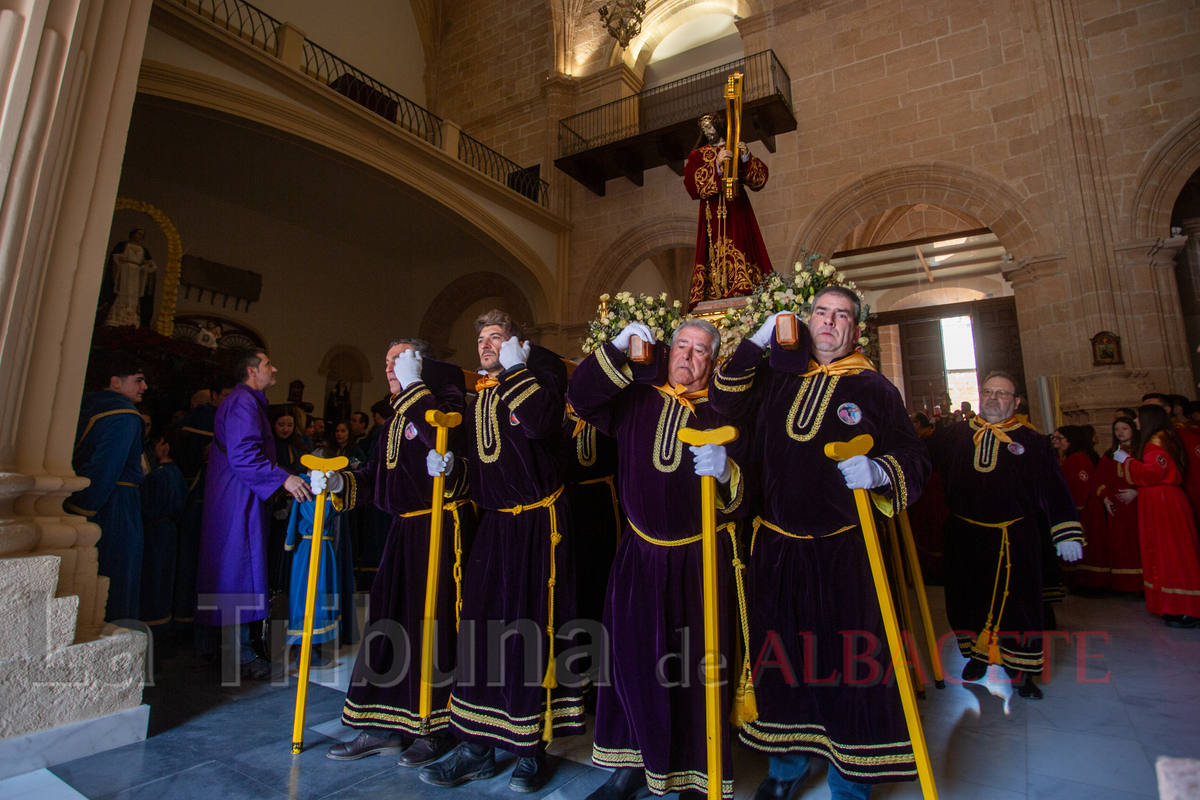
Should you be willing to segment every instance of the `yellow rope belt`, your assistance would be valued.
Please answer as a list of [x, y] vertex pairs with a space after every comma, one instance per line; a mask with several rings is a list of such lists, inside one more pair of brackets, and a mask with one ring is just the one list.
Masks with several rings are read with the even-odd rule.
[[[975, 521], [957, 514], [958, 518], [976, 526], [1001, 530], [1002, 537], [993, 590], [989, 604], [989, 610], [986, 623], [977, 640], [976, 649], [987, 653], [989, 663], [1001, 664], [998, 632], [1009, 592], [1011, 573], [1011, 557], [1009, 527], [1025, 518], [1020, 518], [1000, 523], [987, 523]], [[1005, 586], [998, 613], [993, 624], [993, 612], [999, 587], [999, 579], [1001, 569], [1005, 569]]]
[[828, 534], [818, 536], [795, 534], [788, 531], [764, 519], [760, 516], [756, 516], [753, 522], [753, 530], [751, 544], [751, 553], [753, 552], [754, 544], [760, 527], [765, 527], [786, 537], [805, 540], [810, 540], [826, 538], [854, 529], [858, 526], [855, 524], [845, 526]]
[[[740, 727], [743, 722], [753, 721], [757, 717], [749, 655], [750, 650], [748, 616], [743, 574], [747, 565], [738, 557], [738, 546], [734, 522], [728, 522], [717, 527], [716, 532], [727, 531], [730, 537], [733, 555], [732, 564], [734, 575], [744, 647], [743, 667], [731, 717], [731, 722]], [[701, 541], [703, 533], [677, 540], [666, 540], [650, 537], [635, 526], [630, 519], [630, 527], [642, 539], [657, 546], [676, 547], [695, 543]]]
[[[455, 560], [453, 568], [453, 574], [456, 590], [455, 612], [456, 620], [456, 632], [459, 628], [462, 603], [462, 582], [461, 559], [462, 554], [461, 539], [461, 523], [458, 509], [470, 501], [466, 499], [460, 499], [443, 505], [443, 511], [451, 511], [454, 522], [454, 542]], [[431, 514], [433, 508], [412, 512], [401, 513], [396, 516], [402, 518], [409, 518]]]
[[116, 484], [118, 486], [123, 486], [133, 488], [138, 488], [138, 485], [130, 482], [122, 481], [117, 481]]
[[614, 518], [617, 524], [617, 541], [619, 545], [621, 532], [620, 519], [619, 502], [616, 488], [615, 487], [615, 475], [611, 475], [603, 477], [582, 481], [574, 485], [592, 485], [600, 483], [607, 483], [610, 489], [613, 504]]
[[555, 649], [554, 607], [556, 572], [555, 548], [562, 538], [558, 528], [555, 503], [565, 488], [561, 485], [556, 491], [536, 503], [508, 508], [496, 509], [500, 512], [518, 515], [527, 511], [544, 507], [549, 510], [551, 530], [550, 575], [548, 582], [548, 597], [547, 630], [549, 655], [546, 673], [542, 684], [546, 691], [546, 707], [542, 739], [548, 743], [553, 741], [553, 717], [551, 691], [557, 687]]

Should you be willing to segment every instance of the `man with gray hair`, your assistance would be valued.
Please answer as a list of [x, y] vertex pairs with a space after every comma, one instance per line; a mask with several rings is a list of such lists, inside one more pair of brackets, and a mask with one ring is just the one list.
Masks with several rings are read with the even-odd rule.
[[[719, 607], [730, 608], [725, 589], [733, 575], [733, 520], [745, 514], [744, 485], [738, 463], [744, 447], [740, 439], [726, 446], [685, 447], [676, 437], [680, 428], [713, 429], [730, 423], [709, 404], [707, 385], [720, 350], [720, 333], [708, 322], [690, 319], [677, 329], [669, 349], [644, 325], [634, 322], [580, 364], [570, 382], [568, 397], [579, 417], [617, 440], [619, 499], [629, 521], [619, 543], [608, 586], [603, 620], [611, 637], [612, 681], [599, 685], [593, 754], [595, 764], [616, 769], [610, 780], [590, 796], [590, 800], [624, 800], [647, 788], [655, 794], [705, 792], [708, 788], [704, 681], [696, 679], [704, 654], [700, 475], [718, 478], [719, 566]], [[633, 334], [654, 345], [654, 361], [648, 365], [632, 364], [626, 355]], [[733, 633], [722, 624], [722, 665], [729, 661]], [[724, 747], [724, 775], [731, 776], [730, 747]], [[727, 718], [732, 693], [726, 688], [721, 719]], [[727, 797], [733, 788], [727, 778], [722, 788]]]
[[[419, 339], [400, 339], [393, 343], [386, 354], [385, 367], [394, 413], [365, 467], [354, 471], [310, 473], [313, 491], [328, 488], [340, 508], [353, 508], [372, 503], [393, 517], [370, 594], [368, 625], [354, 668], [342, 714], [343, 724], [361, 731], [354, 740], [332, 746], [327, 757], [336, 760], [353, 760], [376, 754], [400, 754], [400, 766], [419, 767], [434, 762], [455, 745], [449, 731], [448, 686], [434, 686], [431, 720], [423, 731], [419, 712], [421, 651], [419, 645], [424, 617], [433, 480], [427, 466], [435, 444], [436, 431], [426, 420], [427, 410], [463, 413], [465, 392], [463, 371], [452, 365], [434, 360], [429, 346]], [[438, 670], [453, 671], [456, 652], [457, 609], [462, 590], [458, 582], [462, 560], [475, 530], [475, 517], [468, 496], [464, 470], [447, 478], [443, 512], [442, 565], [439, 580], [434, 664]], [[451, 430], [452, 443], [461, 427]]]
[[[893, 683], [876, 679], [889, 674], [892, 667], [853, 490], [865, 489], [881, 512], [892, 517], [916, 499], [930, 472], [929, 456], [914, 431], [898, 391], [856, 348], [860, 335], [861, 301], [851, 289], [831, 285], [817, 292], [802, 343], [791, 351], [776, 341], [774, 314], [717, 369], [711, 385], [712, 405], [729, 417], [754, 419], [752, 451], [759, 489], [749, 563], [750, 655], [763, 665], [753, 677], [759, 717], [743, 722], [740, 738], [746, 745], [770, 756], [768, 776], [755, 795], [756, 800], [785, 800], [799, 794], [813, 754], [829, 761], [828, 784], [834, 800], [867, 799], [875, 783], [915, 779], [916, 766], [898, 691]], [[825, 455], [826, 444], [851, 440], [866, 433], [874, 440], [869, 453], [836, 463]]]

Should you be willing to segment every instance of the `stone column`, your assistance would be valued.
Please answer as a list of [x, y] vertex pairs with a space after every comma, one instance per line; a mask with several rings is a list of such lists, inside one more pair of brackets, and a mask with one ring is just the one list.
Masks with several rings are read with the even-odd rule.
[[[0, 141], [16, 141], [15, 168], [6, 176], [4, 233], [0, 240], [0, 274], [9, 290], [0, 364], [0, 513], [0, 555], [22, 559], [0, 558], [0, 589], [6, 599], [0, 617], [36, 621], [53, 615], [59, 634], [34, 647], [0, 657], [6, 692], [4, 738], [129, 709], [139, 704], [145, 636], [124, 631], [100, 639], [108, 580], [95, 574], [98, 527], [62, 510], [62, 499], [87, 484], [72, 473], [71, 458], [98, 293], [103, 274], [113, 210], [152, 0], [32, 0], [30, 15], [15, 22], [26, 27], [14, 70], [10, 104]], [[16, 595], [9, 591], [30, 573], [21, 563], [37, 555], [37, 590]], [[37, 677], [52, 667], [62, 684], [53, 691]], [[46, 602], [43, 592], [58, 598], [79, 597], [68, 605]], [[0, 11], [0, 26], [11, 21]]]
[[[1200, 218], [1190, 218], [1182, 221], [1181, 225], [1184, 235], [1188, 236], [1186, 245], [1176, 258], [1176, 274], [1192, 370], [1192, 382], [1200, 381], [1200, 353], [1196, 352], [1200, 344]], [[1194, 397], [1193, 391], [1188, 391], [1187, 396]]]
[[1183, 394], [1191, 398], [1195, 393], [1178, 285], [1175, 275], [1175, 257], [1188, 240], [1186, 236], [1159, 238], [1127, 243], [1115, 247], [1123, 306], [1122, 345], [1126, 365], [1136, 370], [1144, 370], [1157, 391]]

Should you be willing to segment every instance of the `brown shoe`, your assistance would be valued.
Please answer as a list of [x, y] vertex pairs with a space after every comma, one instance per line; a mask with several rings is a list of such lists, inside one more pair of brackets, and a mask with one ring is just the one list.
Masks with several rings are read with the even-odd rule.
[[374, 755], [398, 755], [403, 752], [409, 741], [399, 734], [377, 735], [367, 730], [362, 730], [353, 741], [333, 745], [327, 753], [327, 757], [334, 760], [345, 761], [355, 760]]

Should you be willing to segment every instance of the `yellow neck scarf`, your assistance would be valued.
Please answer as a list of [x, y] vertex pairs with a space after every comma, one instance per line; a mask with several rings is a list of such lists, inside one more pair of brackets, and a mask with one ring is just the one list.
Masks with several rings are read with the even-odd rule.
[[855, 352], [828, 365], [819, 364], [814, 360], [810, 360], [808, 368], [800, 377], [810, 377], [820, 373], [829, 376], [839, 376], [853, 374], [866, 370], [874, 370], [874, 366], [869, 359], [859, 352]]
[[973, 438], [974, 443], [978, 445], [989, 430], [993, 433], [997, 440], [1004, 443], [1011, 443], [1012, 439], [1001, 429], [1004, 427], [1012, 427], [1014, 423], [1019, 424], [1018, 420], [1013, 416], [999, 423], [993, 424], [988, 422], [981, 417], [977, 415], [969, 423], [976, 431]]
[[572, 434], [572, 438], [577, 437], [586, 429], [588, 423], [580, 418], [579, 418], [570, 402], [567, 402], [565, 407], [568, 418], [575, 420], [575, 426]]
[[684, 385], [671, 385], [669, 382], [660, 386], [655, 386], [656, 389], [665, 395], [672, 398], [688, 409], [694, 414], [696, 410], [693, 400], [700, 398], [706, 398], [708, 393], [707, 387], [697, 391], [688, 391]]
[[476, 393], [479, 393], [486, 389], [501, 385], [498, 379], [488, 376], [483, 376], [481, 375], [476, 382], [475, 387]]

